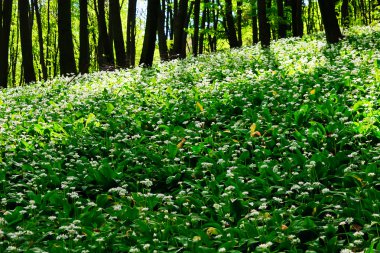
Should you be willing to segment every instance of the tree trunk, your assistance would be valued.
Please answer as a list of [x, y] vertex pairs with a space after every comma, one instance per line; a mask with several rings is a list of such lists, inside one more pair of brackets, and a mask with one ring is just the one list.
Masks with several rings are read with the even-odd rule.
[[109, 0], [110, 14], [110, 22], [112, 25], [112, 36], [113, 38], [116, 55], [116, 67], [126, 67], [126, 54], [124, 45], [123, 32], [121, 19], [120, 12], [120, 5], [119, 0]]
[[329, 0], [318, 0], [319, 5], [323, 23], [325, 28], [326, 38], [328, 43], [336, 43], [340, 41], [343, 37], [339, 27], [337, 18], [335, 14], [335, 5], [333, 1]]
[[283, 0], [277, 0], [277, 13], [279, 18], [278, 35], [281, 38], [285, 38], [286, 36], [286, 19], [284, 13], [284, 9]]
[[200, 10], [200, 0], [195, 0], [194, 13], [194, 34], [192, 42], [193, 55], [196, 56], [198, 55], [198, 51], [199, 35], [199, 28]]
[[127, 67], [134, 67], [135, 65], [136, 51], [135, 41], [136, 27], [136, 8], [137, 0], [129, 0], [128, 7], [127, 31], [126, 53], [127, 57]]
[[26, 83], [35, 82], [36, 78], [33, 61], [32, 33], [30, 25], [30, 18], [29, 14], [30, 10], [29, 0], [19, 0], [18, 3], [19, 14], [20, 24], [21, 46], [22, 56], [22, 63], [24, 71], [24, 80]]
[[257, 44], [259, 40], [258, 39], [258, 29], [257, 20], [258, 22], [257, 15], [257, 0], [251, 0], [251, 9], [252, 27], [252, 43], [253, 45]]
[[60, 56], [60, 71], [61, 75], [65, 75], [71, 73], [76, 73], [76, 66], [75, 62], [74, 53], [73, 39], [71, 25], [71, 0], [58, 0], [58, 29], [59, 33], [58, 40], [58, 44]]
[[242, 0], [238, 0], [237, 3], [237, 31], [239, 47], [241, 47], [243, 42], [242, 35], [242, 4], [243, 4]]
[[349, 0], [344, 0], [342, 1], [341, 12], [341, 22], [342, 26], [347, 27], [349, 26]]
[[235, 24], [232, 12], [232, 0], [225, 0], [225, 7], [226, 27], [226, 31], [230, 47], [233, 48], [239, 47], [239, 44], [238, 39], [236, 33]]
[[206, 19], [207, 9], [209, 7], [205, 6], [208, 4], [209, 0], [204, 0], [204, 6], [202, 12], [202, 16], [201, 25], [200, 29], [201, 29], [200, 33], [199, 42], [199, 54], [203, 54], [204, 43], [204, 39], [206, 23]]
[[293, 36], [296, 37], [302, 37], [303, 35], [303, 29], [302, 10], [302, 0], [291, 0], [292, 8], [292, 26]]
[[270, 46], [270, 27], [267, 16], [266, 11], [266, 1], [264, 0], [258, 0], [258, 8], [259, 28], [259, 37], [262, 47], [265, 48]]
[[157, 29], [160, 12], [160, 0], [148, 0], [147, 13], [146, 25], [145, 29], [145, 33], [143, 45], [140, 62], [140, 66], [141, 65], [145, 67], [149, 67], [152, 66], [155, 48], [156, 36]]
[[105, 11], [105, 0], [98, 0], [98, 28], [99, 32], [98, 47], [98, 55], [99, 59], [98, 60], [100, 69], [106, 70], [108, 69], [112, 69], [114, 66], [114, 62], [113, 49], [107, 29]]
[[159, 47], [160, 57], [161, 61], [166, 61], [169, 59], [167, 43], [167, 39], [165, 31], [165, 17], [166, 7], [165, 0], [162, 0], [161, 8], [159, 16], [158, 27], [158, 31]]
[[184, 51], [183, 46], [183, 41], [185, 30], [184, 32], [187, 16], [188, 0], [180, 0], [178, 8], [178, 10], [174, 9], [174, 41], [172, 50], [171, 55], [172, 58], [184, 58], [183, 51]]
[[10, 28], [12, 16], [12, 0], [8, 0], [4, 1], [1, 1], [0, 4], [0, 60], [0, 86], [3, 87], [7, 87], [8, 79], [8, 73], [9, 69], [8, 64], [8, 51], [10, 31]]
[[48, 77], [47, 72], [46, 63], [45, 65], [44, 49], [42, 25], [41, 15], [38, 4], [37, 0], [33, 0], [33, 3], [36, 15], [38, 32], [39, 52], [40, 62], [42, 73], [43, 79], [46, 80], [47, 80]]
[[80, 3], [80, 45], [79, 68], [79, 72], [82, 73], [88, 73], [90, 62], [90, 50], [89, 41], [88, 20], [88, 1], [86, 0], [80, 0], [79, 5]]

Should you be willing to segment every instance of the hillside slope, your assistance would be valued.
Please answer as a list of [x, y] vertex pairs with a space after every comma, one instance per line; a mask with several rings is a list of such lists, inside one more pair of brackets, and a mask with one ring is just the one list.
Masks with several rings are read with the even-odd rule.
[[314, 251], [319, 252], [355, 252], [370, 248], [380, 249], [379, 229], [380, 215], [380, 182], [379, 178], [380, 156], [380, 27], [352, 29], [343, 43], [327, 47], [322, 37], [308, 37], [302, 40], [293, 38], [275, 42], [269, 51], [262, 51], [256, 46], [162, 64], [151, 69], [134, 69], [109, 73], [104, 72], [72, 78], [63, 78], [26, 87], [2, 90], [0, 96], [0, 251], [47, 252], [238, 252]]

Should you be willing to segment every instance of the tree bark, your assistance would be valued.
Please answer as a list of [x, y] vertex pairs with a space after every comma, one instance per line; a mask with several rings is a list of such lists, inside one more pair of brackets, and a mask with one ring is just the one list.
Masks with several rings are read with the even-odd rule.
[[7, 0], [5, 1], [1, 1], [0, 4], [0, 60], [0, 87], [7, 87], [8, 79], [8, 73], [9, 69], [8, 64], [8, 53], [10, 30], [11, 21], [12, 17], [12, 4], [13, 4], [12, 0]]
[[119, 0], [109, 0], [110, 14], [110, 24], [112, 24], [112, 34], [116, 55], [116, 67], [126, 67], [126, 54], [124, 44], [122, 25], [120, 13], [120, 5]]
[[155, 49], [156, 35], [158, 24], [159, 17], [160, 13], [160, 0], [148, 0], [147, 13], [146, 25], [145, 29], [145, 33], [142, 52], [141, 54], [140, 65], [145, 66], [143, 67], [148, 67], [152, 66], [153, 62], [154, 53]]
[[41, 15], [38, 4], [38, 2], [37, 0], [33, 0], [34, 9], [35, 9], [37, 23], [38, 33], [39, 52], [40, 62], [42, 72], [42, 76], [44, 80], [47, 80], [48, 76], [47, 73], [47, 68], [45, 62], [44, 51], [43, 32], [42, 24]]
[[98, 60], [100, 69], [106, 70], [108, 69], [112, 69], [114, 66], [114, 62], [113, 49], [107, 29], [105, 11], [105, 0], [98, 0], [98, 14], [97, 12], [98, 24], [99, 35], [98, 44], [98, 55], [99, 59]]
[[79, 72], [82, 73], [88, 73], [90, 62], [90, 48], [89, 41], [88, 20], [88, 1], [86, 0], [80, 0], [79, 5], [80, 3], [80, 45], [79, 68]]
[[267, 16], [266, 11], [266, 1], [264, 0], [258, 0], [258, 7], [259, 27], [259, 37], [262, 47], [265, 48], [270, 46], [270, 27]]
[[200, 10], [200, 0], [195, 0], [194, 11], [194, 34], [192, 42], [193, 55], [196, 56], [198, 55], [199, 49], [198, 51], [199, 39], [199, 28]]
[[243, 42], [242, 35], [242, 7], [243, 3], [242, 0], [238, 0], [237, 3], [237, 32], [239, 47], [241, 47]]
[[71, 0], [58, 0], [58, 30], [59, 34], [58, 39], [58, 44], [60, 56], [60, 71], [61, 75], [64, 75], [72, 73], [76, 74], [76, 65], [74, 56], [74, 52], [73, 39], [71, 25]]
[[286, 20], [284, 14], [284, 7], [283, 0], [277, 0], [277, 14], [279, 18], [278, 35], [281, 38], [285, 38], [286, 36]]
[[199, 44], [199, 54], [203, 54], [204, 43], [204, 39], [206, 23], [206, 16], [208, 8], [207, 6], [206, 6], [209, 1], [210, 0], [204, 0], [204, 6], [202, 11], [202, 15], [200, 31]]
[[333, 1], [327, 0], [318, 0], [319, 5], [323, 23], [325, 30], [326, 35], [326, 39], [328, 43], [336, 43], [340, 41], [343, 37], [343, 36], [340, 30], [337, 18], [335, 14], [335, 5]]
[[293, 36], [296, 37], [302, 37], [303, 35], [303, 29], [302, 10], [302, 0], [291, 0], [292, 10], [292, 26]]
[[349, 0], [344, 0], [342, 1], [341, 10], [341, 22], [342, 26], [347, 27], [349, 26]]
[[165, 31], [165, 19], [166, 5], [165, 0], [162, 0], [160, 14], [159, 13], [158, 30], [159, 47], [160, 57], [161, 61], [165, 61], [169, 60], [168, 50], [167, 43], [167, 39]]
[[135, 65], [136, 51], [135, 41], [136, 27], [136, 8], [137, 0], [129, 0], [128, 7], [127, 29], [127, 38], [126, 47], [127, 63], [127, 67], [134, 67]]
[[19, 0], [18, 3], [19, 14], [20, 24], [21, 46], [22, 56], [22, 63], [24, 71], [23, 70], [24, 76], [24, 80], [26, 83], [35, 82], [36, 78], [33, 61], [32, 33], [30, 23], [30, 13], [29, 15], [30, 9], [29, 0]]
[[258, 37], [258, 28], [257, 21], [258, 23], [257, 14], [257, 0], [251, 0], [251, 10], [252, 28], [252, 43], [253, 45], [257, 44], [259, 40]]
[[232, 1], [230, 0], [225, 0], [225, 7], [226, 27], [226, 31], [230, 47], [233, 48], [239, 47], [239, 42], [237, 37], [236, 32], [235, 24], [232, 12]]
[[185, 30], [184, 32], [186, 22], [188, 5], [188, 0], [180, 0], [179, 3], [178, 10], [174, 9], [174, 30], [174, 41], [172, 50], [171, 55], [172, 58], [183, 58], [187, 56], [182, 54], [186, 49], [187, 48], [183, 49], [183, 41]]

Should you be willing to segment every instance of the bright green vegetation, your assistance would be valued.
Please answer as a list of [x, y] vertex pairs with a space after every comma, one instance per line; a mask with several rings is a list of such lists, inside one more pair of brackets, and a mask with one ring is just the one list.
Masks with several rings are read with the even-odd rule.
[[136, 69], [109, 73], [105, 72], [74, 78], [63, 78], [30, 86], [4, 90], [0, 94], [0, 252], [7, 252], [169, 252], [304, 252], [351, 252], [380, 250], [380, 27], [351, 30], [343, 43], [327, 47], [323, 37], [292, 38], [274, 42], [269, 52], [252, 47], [166, 63], [151, 69]]

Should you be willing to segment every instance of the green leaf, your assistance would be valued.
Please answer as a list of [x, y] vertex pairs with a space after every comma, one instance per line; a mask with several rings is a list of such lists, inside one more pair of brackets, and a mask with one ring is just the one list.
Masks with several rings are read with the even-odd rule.
[[106, 105], [107, 110], [107, 114], [111, 114], [113, 111], [115, 107], [112, 105], [114, 104], [108, 103]]
[[88, 125], [96, 120], [96, 116], [92, 113], [90, 113], [87, 118], [86, 123], [85, 121], [85, 126], [88, 127]]

